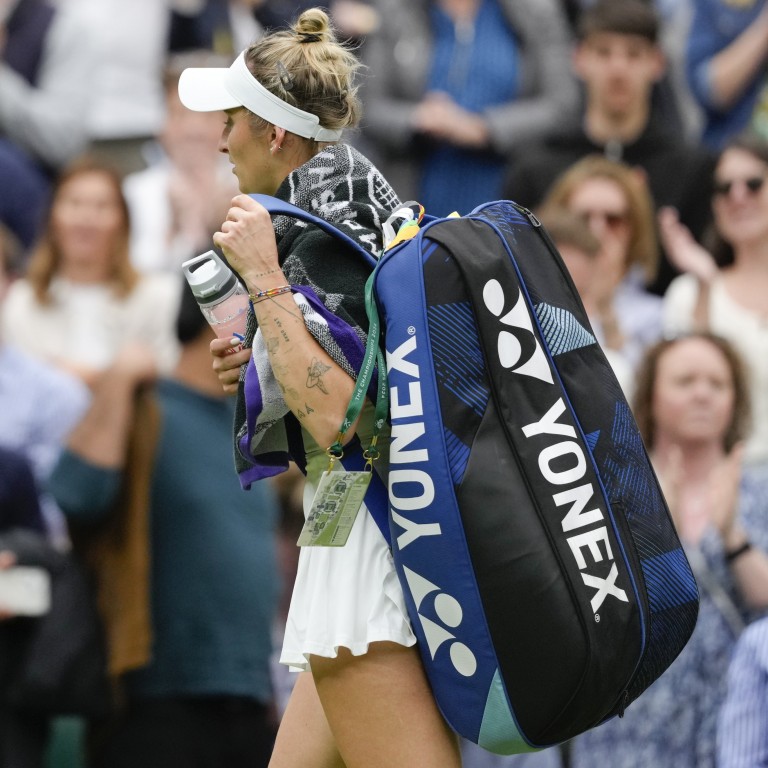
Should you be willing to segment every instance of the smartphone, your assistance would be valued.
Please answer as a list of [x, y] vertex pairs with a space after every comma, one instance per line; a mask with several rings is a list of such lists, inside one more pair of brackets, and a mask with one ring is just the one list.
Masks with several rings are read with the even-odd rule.
[[27, 566], [14, 566], [9, 568], [0, 570], [0, 610], [19, 616], [40, 616], [45, 614], [50, 610], [51, 594], [50, 573], [43, 568]]

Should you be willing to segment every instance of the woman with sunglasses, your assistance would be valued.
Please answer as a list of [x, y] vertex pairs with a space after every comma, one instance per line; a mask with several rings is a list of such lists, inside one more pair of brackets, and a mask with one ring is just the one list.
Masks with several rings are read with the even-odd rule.
[[590, 318], [603, 347], [622, 355], [632, 368], [637, 364], [645, 348], [661, 336], [661, 299], [646, 289], [655, 277], [659, 260], [659, 252], [654, 221], [654, 205], [644, 177], [624, 163], [611, 160], [601, 155], [590, 155], [573, 164], [556, 179], [539, 210], [544, 218], [547, 211], [554, 208], [564, 208], [580, 216], [600, 242], [599, 265], [595, 271], [597, 278], [591, 287], [594, 309]]
[[663, 208], [659, 216], [660, 232], [670, 257], [683, 274], [673, 281], [664, 298], [663, 322], [665, 331], [674, 333], [695, 329], [709, 329], [733, 341], [748, 363], [754, 395], [755, 428], [746, 446], [746, 461], [753, 464], [768, 464], [768, 304], [768, 184], [768, 142], [749, 132], [733, 139], [721, 151], [715, 168], [712, 189], [713, 226], [701, 245], [678, 220], [675, 211]]

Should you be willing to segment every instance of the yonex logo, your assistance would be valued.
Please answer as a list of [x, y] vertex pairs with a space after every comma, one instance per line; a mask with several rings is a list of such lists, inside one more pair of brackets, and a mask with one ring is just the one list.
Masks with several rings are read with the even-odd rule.
[[[477, 660], [469, 647], [459, 641], [449, 630], [459, 627], [463, 619], [463, 612], [460, 604], [456, 599], [422, 576], [404, 566], [403, 570], [416, 606], [418, 614], [428, 646], [431, 657], [435, 658], [438, 651], [444, 643], [450, 643], [448, 650], [450, 660], [457, 672], [465, 677], [471, 677], [477, 669]], [[420, 609], [426, 597], [435, 592], [439, 593], [433, 599], [434, 613], [441, 623], [429, 619], [422, 614]]]
[[486, 282], [483, 291], [483, 298], [486, 308], [510, 330], [500, 330], [497, 343], [499, 361], [504, 368], [509, 369], [514, 373], [529, 376], [553, 385], [552, 374], [546, 357], [534, 333], [531, 317], [520, 288], [514, 306], [502, 316], [507, 302], [502, 286], [496, 279]]

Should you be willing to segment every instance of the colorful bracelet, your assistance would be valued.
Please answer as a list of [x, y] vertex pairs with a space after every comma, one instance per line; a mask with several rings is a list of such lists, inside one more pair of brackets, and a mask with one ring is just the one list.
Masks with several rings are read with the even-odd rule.
[[724, 558], [727, 563], [730, 563], [742, 555], [749, 551], [752, 547], [751, 542], [747, 540], [741, 545], [734, 550], [725, 552]]
[[292, 289], [291, 285], [285, 285], [279, 287], [270, 289], [263, 291], [259, 291], [255, 293], [251, 292], [249, 294], [249, 298], [252, 304], [272, 298], [291, 291]]

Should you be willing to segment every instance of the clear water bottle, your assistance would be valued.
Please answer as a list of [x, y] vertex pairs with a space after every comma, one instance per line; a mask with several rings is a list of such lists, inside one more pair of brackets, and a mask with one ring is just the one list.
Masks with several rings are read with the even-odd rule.
[[244, 338], [249, 299], [247, 291], [224, 261], [212, 249], [204, 253], [183, 262], [182, 270], [205, 317], [218, 337], [230, 339], [234, 337]]

